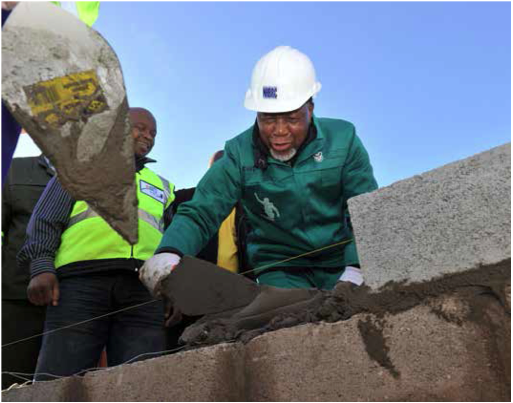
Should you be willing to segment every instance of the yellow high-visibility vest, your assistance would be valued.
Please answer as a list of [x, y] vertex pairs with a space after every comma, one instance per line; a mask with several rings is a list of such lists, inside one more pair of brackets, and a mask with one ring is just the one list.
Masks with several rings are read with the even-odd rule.
[[138, 243], [132, 246], [114, 230], [84, 201], [76, 201], [73, 207], [68, 225], [61, 237], [61, 243], [55, 258], [55, 267], [58, 268], [74, 262], [103, 259], [124, 258], [130, 258], [145, 260], [151, 257], [158, 246], [164, 231], [164, 211], [174, 200], [174, 185], [147, 168], [142, 168], [136, 175], [138, 207]]

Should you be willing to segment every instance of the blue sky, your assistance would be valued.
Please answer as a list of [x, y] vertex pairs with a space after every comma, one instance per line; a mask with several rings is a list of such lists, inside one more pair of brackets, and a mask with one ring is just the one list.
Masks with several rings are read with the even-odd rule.
[[383, 186], [511, 141], [511, 3], [443, 2], [377, 2], [257, 2], [195, 3], [145, 2], [102, 2], [96, 28], [109, 42], [117, 53], [123, 67], [130, 106], [144, 106], [154, 113], [158, 123], [157, 143], [150, 156], [159, 161], [152, 167], [181, 188], [195, 186], [206, 170], [210, 156], [228, 140], [246, 129], [254, 122], [255, 113], [244, 109], [243, 102], [253, 66], [259, 58], [279, 44], [298, 48], [312, 59], [323, 87], [316, 99], [315, 114], [321, 117], [341, 118], [353, 122], [370, 155], [379, 185]]

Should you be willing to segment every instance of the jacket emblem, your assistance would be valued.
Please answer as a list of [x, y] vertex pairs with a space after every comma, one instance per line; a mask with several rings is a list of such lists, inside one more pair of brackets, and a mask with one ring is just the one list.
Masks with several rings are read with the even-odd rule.
[[255, 197], [259, 203], [263, 205], [265, 214], [266, 214], [266, 218], [270, 220], [271, 221], [275, 221], [275, 216], [279, 219], [280, 215], [279, 211], [273, 203], [266, 197], [262, 200], [260, 199], [256, 193], [254, 193]]
[[140, 180], [140, 189], [141, 193], [145, 194], [160, 202], [165, 204], [166, 202], [165, 192], [158, 188], [153, 185], [142, 180]]
[[318, 163], [322, 162], [324, 158], [322, 152], [323, 151], [320, 151], [313, 155], [314, 160]]

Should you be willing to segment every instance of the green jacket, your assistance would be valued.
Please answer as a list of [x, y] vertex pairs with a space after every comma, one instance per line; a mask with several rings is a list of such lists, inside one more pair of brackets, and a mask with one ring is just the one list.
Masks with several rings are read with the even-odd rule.
[[[348, 121], [313, 117], [317, 137], [300, 150], [292, 166], [268, 156], [263, 170], [255, 160], [257, 145], [253, 139], [254, 126], [226, 143], [224, 156], [209, 169], [198, 185], [193, 200], [181, 205], [171, 225], [166, 231], [157, 251], [173, 251], [186, 255], [196, 255], [215, 233], [236, 202], [240, 199], [248, 220], [247, 250], [250, 267], [257, 268], [268, 265], [352, 238], [352, 234], [346, 200], [354, 196], [375, 190], [377, 186], [366, 150], [355, 132], [355, 127]], [[280, 267], [340, 267], [359, 264], [355, 243], [351, 242], [344, 245], [279, 264]]]

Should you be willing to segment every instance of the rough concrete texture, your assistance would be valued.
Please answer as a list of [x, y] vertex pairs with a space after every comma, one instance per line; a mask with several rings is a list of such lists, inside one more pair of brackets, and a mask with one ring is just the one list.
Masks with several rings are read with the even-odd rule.
[[64, 401], [362, 401], [510, 401], [510, 320], [499, 300], [487, 294], [455, 293], [431, 299], [425, 304], [394, 315], [359, 314], [346, 321], [303, 325], [268, 333], [254, 339], [247, 344], [238, 343], [212, 346], [91, 373], [82, 378], [69, 378], [11, 390], [2, 393], [3, 401]]
[[82, 378], [78, 377], [68, 377], [53, 381], [36, 383], [29, 386], [13, 387], [6, 391], [2, 391], [2, 401], [7, 402], [57, 402], [80, 401], [86, 401], [86, 397], [82, 383]]
[[134, 182], [135, 168], [126, 94], [121, 69], [116, 54], [102, 36], [79, 21], [75, 16], [48, 2], [22, 2], [15, 8], [2, 30], [2, 98], [6, 106], [56, 168], [61, 183], [71, 194], [75, 200], [84, 200], [130, 243], [134, 244], [137, 240], [137, 202]]
[[2, 392], [2, 401], [244, 401], [244, 353], [242, 344], [225, 344], [212, 347], [170, 355], [88, 373], [83, 377], [71, 377], [56, 381], [43, 382]]
[[[378, 319], [373, 315], [362, 315], [347, 321], [330, 324], [305, 325], [266, 334], [251, 341], [246, 348], [246, 390], [251, 400], [258, 401], [498, 401], [509, 401], [510, 385], [502, 367], [502, 359], [494, 348], [495, 339], [487, 330], [472, 322], [467, 322], [461, 325], [447, 320], [437, 315], [429, 306], [420, 306], [403, 313]], [[442, 299], [434, 302], [444, 306], [454, 315], [465, 315], [466, 306], [459, 306], [462, 302]], [[510, 323], [502, 322], [504, 327], [509, 327]]]
[[375, 290], [390, 281], [404, 281], [418, 282], [451, 273], [499, 263], [511, 257], [511, 145], [507, 144], [434, 170], [396, 183], [371, 193], [355, 197], [348, 201], [361, 264], [366, 284]]
[[122, 366], [105, 371], [88, 374], [84, 377], [84, 383], [90, 401], [240, 401], [243, 396], [243, 346], [235, 345], [218, 345], [212, 348], [196, 350]]

